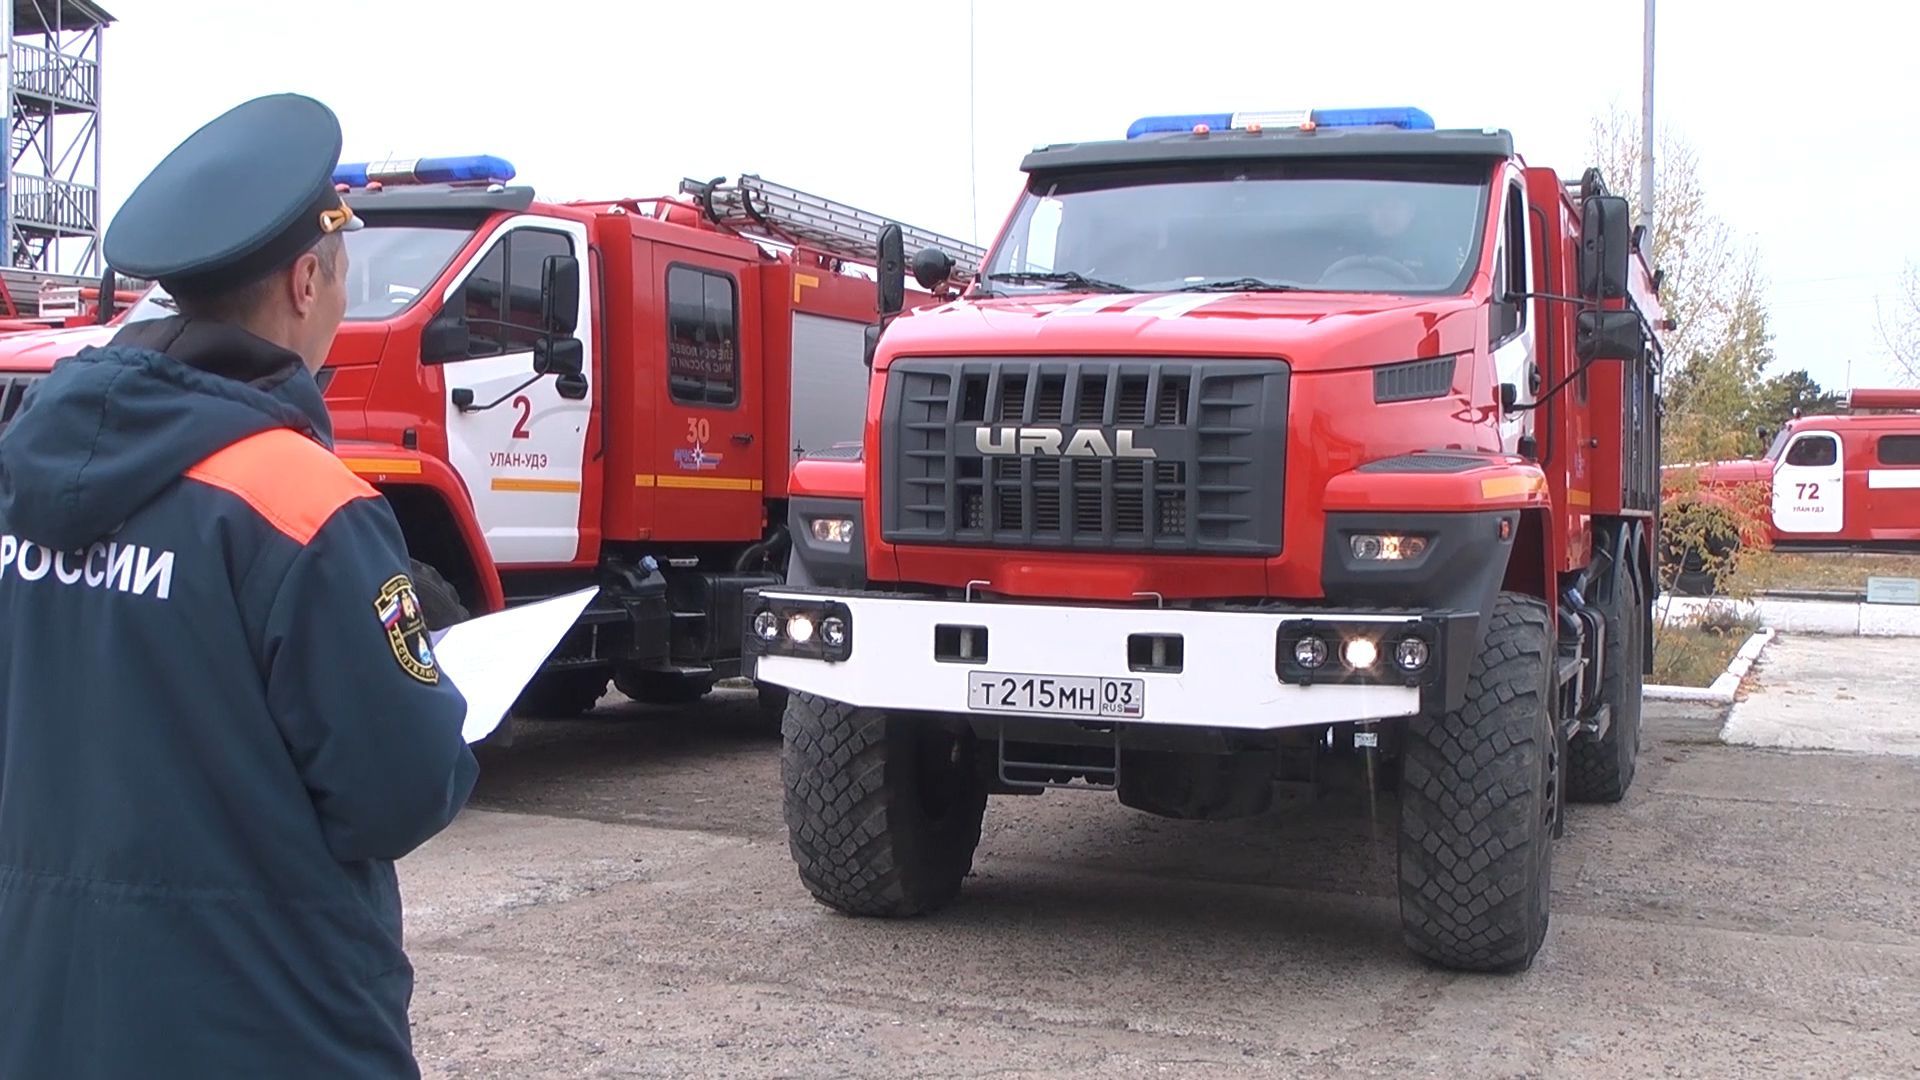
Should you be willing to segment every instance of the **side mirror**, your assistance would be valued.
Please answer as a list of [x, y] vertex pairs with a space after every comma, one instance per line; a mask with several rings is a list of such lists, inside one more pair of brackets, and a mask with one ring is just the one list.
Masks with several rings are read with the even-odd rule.
[[1627, 201], [1620, 196], [1593, 196], [1584, 202], [1579, 260], [1579, 289], [1587, 299], [1610, 300], [1626, 296], [1631, 253], [1631, 226]]
[[[422, 362], [431, 364], [466, 359], [470, 352], [470, 331], [463, 314], [463, 303], [461, 307], [449, 307], [427, 325], [422, 333], [421, 352]], [[462, 303], [462, 298], [456, 295], [454, 303]]]
[[537, 375], [580, 375], [584, 369], [584, 346], [577, 337], [549, 337], [535, 341], [533, 351], [533, 366]]
[[117, 273], [109, 267], [104, 269], [100, 280], [99, 293], [96, 309], [96, 324], [105, 325], [111, 322], [115, 312]]
[[1576, 316], [1575, 352], [1582, 361], [1597, 359], [1633, 361], [1641, 360], [1646, 346], [1638, 314], [1631, 311], [1582, 311]]
[[903, 231], [899, 225], [890, 223], [881, 229], [878, 245], [876, 268], [878, 311], [882, 319], [904, 310], [905, 296], [905, 263]]
[[944, 283], [951, 277], [955, 264], [953, 258], [937, 246], [922, 249], [914, 257], [912, 268], [914, 278], [924, 289], [932, 290]]
[[580, 296], [579, 264], [577, 259], [569, 255], [553, 255], [546, 258], [543, 267], [541, 283], [542, 322], [549, 334], [559, 336], [570, 336], [576, 331]]

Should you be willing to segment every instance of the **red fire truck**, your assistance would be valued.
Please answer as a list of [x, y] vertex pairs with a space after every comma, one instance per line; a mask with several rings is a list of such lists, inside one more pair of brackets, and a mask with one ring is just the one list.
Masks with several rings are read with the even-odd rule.
[[[677, 197], [558, 204], [538, 201], [504, 160], [484, 156], [341, 168], [336, 178], [368, 227], [349, 235], [348, 315], [321, 378], [341, 457], [383, 492], [401, 521], [430, 623], [434, 626], [598, 583], [601, 592], [522, 700], [525, 711], [554, 716], [591, 708], [611, 680], [641, 700], [690, 701], [738, 670], [743, 589], [782, 580], [789, 469], [797, 454], [860, 438], [866, 374], [862, 359], [878, 308], [870, 259], [885, 219], [748, 175], [733, 183], [684, 181]], [[0, 336], [0, 425], [12, 416], [31, 382], [59, 359], [112, 336], [114, 326]], [[167, 315], [170, 301], [157, 287], [113, 322]], [[941, 248], [959, 242], [907, 229]], [[969, 270], [984, 252], [959, 246]], [[776, 716], [782, 691], [763, 694]]]
[[[1774, 438], [1762, 458], [1700, 465], [1678, 464], [1665, 468], [1670, 501], [1689, 524], [1676, 528], [1663, 549], [1679, 592], [1715, 592], [1720, 574], [1731, 567], [1744, 537], [1759, 545], [1782, 550], [1920, 552], [1920, 388], [1851, 390], [1845, 414], [1794, 417]], [[1689, 509], [1707, 511], [1704, 516], [1686, 514]]]
[[[1438, 131], [1423, 111], [1396, 108], [1148, 117], [1118, 140], [1047, 146], [1025, 158], [1026, 186], [974, 282], [960, 298], [889, 321], [877, 345], [862, 450], [803, 456], [790, 483], [795, 559], [785, 586], [754, 588], [742, 628], [755, 677], [791, 689], [784, 725], [785, 814], [801, 881], [824, 905], [862, 916], [914, 916], [953, 900], [974, 858], [988, 796], [1094, 786], [1136, 809], [1176, 818], [1215, 819], [1262, 813], [1279, 783], [1359, 777], [1399, 789], [1399, 893], [1405, 940], [1416, 954], [1461, 970], [1526, 968], [1547, 931], [1551, 848], [1570, 800], [1620, 800], [1635, 775], [1642, 679], [1650, 664], [1652, 552], [1658, 513], [1658, 296], [1626, 206], [1591, 170], [1576, 184], [1520, 160], [1505, 130]], [[952, 257], [936, 249], [912, 259], [922, 286], [946, 282]], [[896, 309], [902, 284], [883, 277], [883, 305]]]

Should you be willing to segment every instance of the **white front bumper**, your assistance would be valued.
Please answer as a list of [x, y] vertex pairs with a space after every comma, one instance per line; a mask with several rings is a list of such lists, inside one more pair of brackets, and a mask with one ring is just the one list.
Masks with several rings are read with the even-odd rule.
[[[852, 652], [848, 659], [838, 662], [778, 655], [758, 656], [754, 678], [861, 707], [997, 716], [1003, 712], [977, 712], [969, 706], [969, 673], [983, 671], [1029, 676], [1126, 678], [1144, 682], [1144, 713], [1124, 723], [1270, 729], [1416, 715], [1421, 709], [1420, 689], [1398, 685], [1291, 685], [1280, 682], [1275, 665], [1276, 632], [1282, 622], [1306, 617], [1403, 624], [1405, 616], [1374, 616], [1316, 611], [1257, 613], [958, 602], [762, 589], [760, 595], [769, 600], [831, 600], [850, 609]], [[1143, 633], [1179, 634], [1183, 637], [1184, 669], [1176, 674], [1133, 671], [1127, 663], [1128, 636]], [[979, 626], [988, 630], [989, 654], [985, 664], [936, 661], [935, 624]]]

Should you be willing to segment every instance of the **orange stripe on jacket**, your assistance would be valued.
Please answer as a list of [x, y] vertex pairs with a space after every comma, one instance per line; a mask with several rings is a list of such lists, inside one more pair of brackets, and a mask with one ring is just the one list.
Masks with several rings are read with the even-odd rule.
[[187, 478], [230, 492], [244, 501], [278, 530], [302, 545], [308, 544], [335, 512], [353, 500], [377, 496], [376, 490], [355, 474], [329, 450], [304, 435], [282, 427], [250, 436], [221, 449], [184, 473]]

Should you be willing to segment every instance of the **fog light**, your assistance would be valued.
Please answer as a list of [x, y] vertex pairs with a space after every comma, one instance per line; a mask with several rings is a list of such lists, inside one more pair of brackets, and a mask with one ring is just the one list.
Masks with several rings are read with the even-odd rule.
[[1343, 658], [1349, 667], [1358, 670], [1371, 668], [1378, 658], [1378, 651], [1374, 642], [1365, 638], [1355, 638], [1347, 641], [1343, 648]]
[[1427, 643], [1418, 638], [1410, 637], [1398, 642], [1395, 652], [1395, 662], [1399, 668], [1408, 673], [1416, 672], [1425, 666], [1429, 658], [1429, 649]]
[[813, 638], [815, 631], [815, 626], [810, 616], [803, 614], [797, 614], [790, 617], [787, 624], [787, 634], [790, 639], [797, 644], [804, 644]]
[[1393, 534], [1364, 534], [1351, 537], [1350, 546], [1354, 558], [1361, 561], [1403, 561], [1418, 558], [1426, 549], [1428, 541], [1424, 537]]
[[777, 617], [770, 611], [759, 611], [754, 617], [752, 627], [755, 635], [763, 641], [772, 642], [778, 638], [780, 631]]
[[821, 641], [828, 646], [836, 649], [844, 646], [847, 638], [847, 628], [845, 622], [840, 618], [830, 616], [822, 621], [820, 628]]
[[1295, 645], [1295, 661], [1302, 668], [1311, 670], [1320, 668], [1328, 659], [1328, 650], [1324, 641], [1318, 637], [1308, 636], [1300, 639]]
[[853, 520], [845, 518], [816, 518], [811, 521], [811, 529], [814, 540], [825, 543], [838, 543], [843, 544], [851, 542], [853, 530]]

